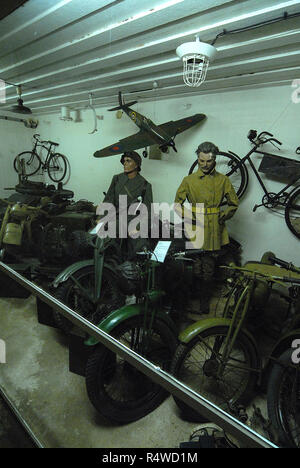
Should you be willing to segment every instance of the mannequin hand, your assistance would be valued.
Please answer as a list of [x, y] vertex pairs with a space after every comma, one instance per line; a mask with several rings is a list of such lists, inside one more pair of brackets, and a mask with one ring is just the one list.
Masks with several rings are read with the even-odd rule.
[[218, 220], [218, 221], [220, 225], [224, 225], [225, 223], [225, 215], [223, 214], [221, 214]]

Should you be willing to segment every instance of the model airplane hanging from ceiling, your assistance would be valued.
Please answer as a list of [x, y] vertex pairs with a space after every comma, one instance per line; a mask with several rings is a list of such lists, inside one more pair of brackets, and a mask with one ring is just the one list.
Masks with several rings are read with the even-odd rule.
[[[106, 157], [130, 151], [132, 151], [154, 145], [158, 145], [162, 152], [166, 152], [170, 146], [177, 152], [175, 145], [174, 139], [176, 135], [188, 129], [206, 118], [206, 114], [198, 114], [175, 121], [170, 121], [160, 125], [155, 125], [151, 120], [128, 107], [138, 103], [135, 101], [125, 104], [122, 100], [121, 92], [119, 92], [119, 106], [108, 110], [110, 111], [123, 110], [140, 129], [139, 132], [123, 139], [94, 153], [94, 157]], [[146, 151], [142, 154], [146, 157]]]

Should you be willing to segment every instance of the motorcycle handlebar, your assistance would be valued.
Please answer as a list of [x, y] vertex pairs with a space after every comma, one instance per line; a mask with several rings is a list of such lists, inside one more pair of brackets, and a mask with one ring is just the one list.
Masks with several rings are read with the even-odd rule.
[[287, 262], [274, 256], [275, 257], [269, 257], [269, 259], [273, 264], [277, 264], [287, 269], [297, 273], [300, 273], [300, 269], [294, 266], [291, 262]]

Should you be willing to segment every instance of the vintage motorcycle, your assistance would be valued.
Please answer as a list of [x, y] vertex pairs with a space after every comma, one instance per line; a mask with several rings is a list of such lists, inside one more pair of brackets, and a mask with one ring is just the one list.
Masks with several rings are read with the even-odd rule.
[[277, 436], [276, 442], [281, 446], [285, 448], [300, 448], [300, 379], [299, 368], [300, 326], [300, 280], [294, 277], [300, 274], [300, 269], [291, 264], [275, 258], [271, 256], [271, 261], [279, 263], [283, 267], [287, 269], [293, 277], [292, 286], [290, 289], [292, 313], [279, 340], [275, 345], [270, 357], [267, 368], [267, 384], [266, 382], [268, 415]]
[[[271, 263], [278, 261], [274, 254], [266, 253], [261, 262], [248, 262], [242, 267], [233, 266], [225, 267], [233, 273], [228, 280], [231, 284], [226, 300], [222, 316], [206, 318], [198, 321], [186, 328], [179, 336], [180, 345], [178, 347], [171, 366], [171, 372], [180, 380], [216, 404], [232, 414], [237, 415], [240, 405], [246, 406], [253, 397], [258, 385], [263, 385], [273, 360], [277, 358], [295, 333], [295, 327], [299, 322], [299, 318], [294, 286], [290, 287], [288, 291], [290, 306], [282, 337], [278, 339], [267, 361], [269, 363], [263, 365], [257, 342], [255, 337], [259, 328], [262, 324], [263, 310], [268, 301], [272, 287], [276, 284], [282, 286], [300, 284], [300, 270], [291, 270], [285, 261], [285, 268]], [[194, 421], [201, 421], [202, 417], [178, 399], [174, 399], [187, 419]]]
[[[134, 303], [128, 303], [114, 310], [110, 302], [102, 302], [94, 321], [100, 329], [110, 334], [121, 342], [165, 370], [169, 370], [172, 358], [176, 350], [178, 331], [181, 323], [178, 319], [178, 311], [181, 305], [175, 292], [179, 290], [187, 297], [188, 291], [193, 289], [193, 283], [199, 281], [199, 264], [195, 258], [203, 256], [203, 251], [193, 251], [193, 261], [187, 262], [176, 240], [170, 247], [164, 262], [159, 262], [150, 249], [137, 254], [136, 261], [125, 261], [114, 269], [114, 281], [121, 294], [128, 297], [134, 296]], [[77, 337], [72, 334], [69, 339], [75, 343], [70, 350], [70, 361], [76, 362], [75, 353], [81, 363], [78, 367], [80, 375], [85, 376], [88, 395], [92, 404], [100, 414], [115, 422], [126, 423], [139, 419], [154, 410], [167, 397], [167, 392], [117, 355], [93, 338], [87, 338], [79, 347]], [[185, 316], [181, 308], [181, 319]], [[177, 285], [180, 280], [180, 289]], [[206, 271], [200, 273], [205, 275]]]
[[[146, 252], [141, 254], [142, 258], [137, 262], [126, 262], [119, 266], [120, 277], [119, 286], [124, 294], [135, 294], [136, 302], [132, 304], [127, 304], [107, 314], [105, 310], [99, 320], [98, 327], [111, 335], [123, 344], [136, 352], [164, 370], [169, 370], [172, 357], [176, 349], [178, 331], [164, 304], [166, 293], [160, 288], [163, 271], [163, 265], [156, 261], [151, 259], [151, 253]], [[98, 412], [110, 420], [119, 423], [127, 423], [140, 419], [158, 407], [168, 395], [167, 391], [154, 382], [135, 367], [127, 363], [122, 357], [112, 352], [94, 338], [90, 336], [85, 342], [85, 346], [92, 347], [86, 366], [85, 373], [87, 393], [91, 402]]]
[[[120, 291], [115, 280], [115, 269], [122, 261], [124, 254], [120, 243], [115, 239], [106, 238], [106, 239], [101, 238], [95, 234], [85, 233], [85, 240], [82, 240], [81, 245], [85, 242], [86, 248], [90, 248], [91, 255], [89, 257], [71, 264], [58, 274], [52, 283], [50, 290], [56, 298], [92, 322], [95, 323], [103, 307], [110, 307], [112, 311], [125, 303], [125, 297]], [[53, 309], [53, 316], [56, 324], [63, 332], [68, 333], [72, 330], [73, 324], [61, 314]]]

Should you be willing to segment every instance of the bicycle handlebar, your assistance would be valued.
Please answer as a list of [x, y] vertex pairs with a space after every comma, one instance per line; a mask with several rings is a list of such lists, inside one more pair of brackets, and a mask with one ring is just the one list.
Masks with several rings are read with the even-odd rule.
[[264, 144], [268, 142], [273, 143], [271, 142], [276, 142], [277, 144], [282, 145], [282, 144], [283, 143], [278, 140], [274, 138], [269, 138], [262, 142]]
[[285, 282], [289, 282], [297, 284], [300, 284], [300, 279], [292, 278], [284, 277], [281, 279]]
[[266, 131], [261, 132], [258, 136], [258, 140], [259, 139], [263, 136], [261, 135], [267, 135], [271, 137], [275, 136], [274, 135]]
[[[49, 140], [40, 140], [40, 134], [37, 134], [37, 133], [33, 135], [33, 138], [41, 144], [49, 144], [52, 142]], [[46, 149], [49, 149], [45, 147], [43, 147]]]
[[[274, 137], [270, 132], [264, 131], [257, 135], [257, 131], [255, 130], [250, 130], [248, 133], [248, 138], [251, 142], [257, 146], [268, 143], [268, 142], [273, 144], [274, 142], [278, 144], [278, 145], [282, 145], [282, 142], [281, 142], [275, 138]], [[265, 136], [269, 136], [271, 138], [265, 138]]]

